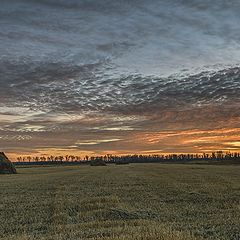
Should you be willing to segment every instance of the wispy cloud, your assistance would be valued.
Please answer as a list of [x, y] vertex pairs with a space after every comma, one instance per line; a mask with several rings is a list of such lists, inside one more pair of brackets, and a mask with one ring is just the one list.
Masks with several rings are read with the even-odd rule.
[[119, 141], [122, 139], [102, 139], [100, 140], [92, 140], [82, 141], [78, 141], [75, 143], [77, 146], [86, 145], [95, 145], [103, 143], [109, 143]]

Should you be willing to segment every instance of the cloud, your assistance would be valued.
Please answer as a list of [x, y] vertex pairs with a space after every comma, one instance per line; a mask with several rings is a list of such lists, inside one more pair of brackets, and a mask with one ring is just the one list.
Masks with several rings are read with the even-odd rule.
[[[90, 66], [91, 70], [89, 74], [89, 66], [81, 67], [71, 76], [72, 71], [65, 69], [59, 75], [59, 79], [51, 78], [51, 73], [62, 67], [52, 69], [50, 64], [46, 68], [38, 67], [33, 72], [40, 77], [35, 82], [32, 78], [31, 83], [14, 87], [15, 95], [7, 96], [12, 99], [11, 107], [0, 107], [3, 137], [1, 145], [7, 147], [16, 145], [15, 140], [21, 140], [23, 149], [28, 147], [30, 138], [32, 147], [37, 148], [60, 148], [68, 146], [74, 146], [80, 150], [100, 151], [102, 149], [128, 151], [148, 151], [144, 145], [138, 146], [131, 133], [151, 131], [149, 133], [155, 135], [152, 131], [167, 130], [178, 131], [182, 129], [199, 129], [208, 130], [229, 127], [239, 127], [239, 68], [231, 68], [215, 72], [209, 71], [193, 75], [172, 75], [166, 78], [161, 78], [150, 76], [132, 75], [119, 78], [109, 78], [100, 71], [96, 75], [99, 65]], [[181, 148], [190, 150], [197, 143], [191, 142], [181, 142]], [[126, 141], [115, 143], [111, 140], [109, 145], [104, 144], [104, 135], [108, 139], [122, 139]], [[162, 151], [178, 150], [178, 146], [163, 145]], [[205, 144], [200, 138], [198, 142], [199, 149]], [[103, 141], [95, 141], [96, 136], [103, 137]], [[22, 137], [21, 133], [28, 133], [29, 137]], [[18, 108], [19, 104], [24, 103], [24, 107]], [[157, 145], [147, 146], [156, 149]], [[25, 95], [17, 94], [24, 91]], [[2, 84], [12, 84], [10, 81]], [[225, 143], [224, 148], [230, 148]], [[208, 141], [210, 147], [212, 141]], [[11, 143], [5, 140], [12, 140]], [[37, 72], [42, 69], [42, 73]], [[19, 75], [19, 79], [24, 78]]]
[[191, 108], [211, 105], [231, 104], [237, 101], [239, 96], [238, 92], [240, 87], [239, 78], [240, 71], [238, 67], [225, 69], [218, 71], [207, 71], [194, 75], [186, 75], [180, 74], [167, 77], [161, 77], [138, 75], [134, 75], [114, 77], [104, 64], [98, 63], [78, 66], [59, 63], [32, 63], [34, 64], [11, 63], [2, 61], [0, 64], [0, 70], [4, 75], [0, 82], [1, 87], [0, 91], [3, 104], [10, 102], [12, 107], [13, 103], [20, 105], [22, 101], [27, 106], [34, 108], [41, 108], [49, 110], [58, 110], [62, 109], [68, 111], [97, 111], [142, 112], [146, 112], [146, 106], [150, 106], [148, 110], [154, 112], [177, 108], [183, 110]]
[[[165, 131], [172, 131], [176, 132], [195, 129], [200, 131], [239, 128], [240, 91], [240, 69], [239, 65], [240, 47], [240, 19], [239, 15], [240, 5], [237, 0], [227, 2], [222, 0], [217, 2], [196, 0], [190, 1], [171, 0], [129, 1], [118, 1], [36, 0], [10, 1], [2, 1], [0, 12], [0, 52], [0, 137], [0, 142], [3, 149], [17, 149], [15, 140], [19, 139], [17, 146], [23, 150], [28, 148], [30, 142], [33, 149], [57, 148], [68, 149], [77, 142], [90, 143], [98, 139], [123, 139], [119, 141], [84, 145], [90, 151], [100, 153], [103, 149], [117, 152], [158, 150], [160, 146], [154, 145], [146, 147], [133, 139], [136, 134], [141, 134]], [[181, 151], [177, 145], [172, 148], [166, 143], [159, 151]], [[181, 141], [183, 148], [189, 151], [196, 143]], [[203, 140], [199, 139], [199, 150], [204, 144]], [[77, 148], [83, 151], [83, 144]], [[220, 146], [227, 148], [225, 143]]]
[[96, 145], [104, 143], [109, 143], [119, 141], [122, 139], [102, 139], [100, 140], [89, 140], [82, 142], [84, 141], [78, 141], [74, 144], [76, 144], [76, 146], [87, 145]]

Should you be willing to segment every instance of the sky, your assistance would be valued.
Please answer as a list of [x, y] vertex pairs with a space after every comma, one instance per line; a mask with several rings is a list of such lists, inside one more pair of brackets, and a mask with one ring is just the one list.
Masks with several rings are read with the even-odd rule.
[[11, 156], [49, 154], [59, 155], [74, 154], [79, 155], [132, 154], [202, 153], [220, 150], [231, 151], [240, 151], [240, 2], [236, 0], [220, 0], [216, 1], [204, 0], [100, 0], [0, 0], [0, 148]]

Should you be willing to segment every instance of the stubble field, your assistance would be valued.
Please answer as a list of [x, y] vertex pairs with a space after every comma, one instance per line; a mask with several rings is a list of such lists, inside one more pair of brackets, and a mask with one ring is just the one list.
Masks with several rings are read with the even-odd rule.
[[0, 175], [0, 240], [7, 240], [64, 240], [91, 239], [114, 240], [147, 240], [164, 239], [168, 240], [185, 239], [224, 239], [231, 240], [240, 239], [240, 166], [226, 166], [167, 164], [132, 164], [128, 165], [109, 165], [105, 167], [77, 166], [62, 166], [18, 168], [19, 175]]

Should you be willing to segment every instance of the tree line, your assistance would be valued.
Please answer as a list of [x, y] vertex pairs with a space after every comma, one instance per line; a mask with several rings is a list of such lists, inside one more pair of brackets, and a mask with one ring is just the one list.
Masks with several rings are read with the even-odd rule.
[[17, 163], [43, 163], [41, 164], [48, 163], [89, 163], [92, 161], [99, 160], [108, 163], [124, 164], [125, 163], [144, 163], [167, 162], [177, 162], [200, 161], [240, 161], [240, 152], [235, 152], [233, 153], [229, 152], [217, 151], [217, 152], [197, 154], [176, 154], [160, 155], [156, 154], [150, 155], [137, 155], [139, 154], [132, 155], [128, 155], [120, 156], [108, 154], [103, 156], [87, 156], [83, 157], [71, 155], [60, 156], [56, 156], [50, 155], [52, 156], [21, 156], [17, 158]]

